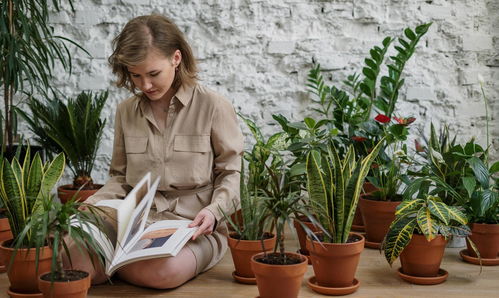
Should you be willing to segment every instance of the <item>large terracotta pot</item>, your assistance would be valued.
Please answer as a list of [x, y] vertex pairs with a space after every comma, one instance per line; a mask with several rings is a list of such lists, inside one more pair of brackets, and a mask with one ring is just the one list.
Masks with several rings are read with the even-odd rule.
[[[471, 229], [472, 233], [469, 237], [477, 247], [480, 254], [481, 258], [490, 259], [494, 259], [498, 258], [499, 250], [499, 224], [487, 224], [473, 223]], [[469, 255], [476, 258], [477, 256], [476, 254], [468, 242], [467, 243], [467, 247]]]
[[256, 254], [263, 251], [263, 249], [268, 252], [274, 249], [276, 241], [276, 235], [270, 235], [271, 237], [267, 239], [263, 240], [263, 248], [262, 245], [262, 241], [258, 240], [240, 240], [232, 237], [236, 234], [232, 233], [228, 238], [228, 245], [230, 249], [233, 261], [235, 268], [235, 272], [236, 276], [246, 278], [254, 278], [255, 276], [251, 268], [251, 257]]
[[[8, 218], [6, 217], [2, 217], [4, 218], [0, 218], [0, 242], [12, 239], [13, 237], [10, 227]], [[2, 273], [6, 271], [6, 266], [3, 261], [1, 257], [0, 258], [0, 273]]]
[[57, 298], [83, 298], [87, 297], [88, 290], [91, 285], [91, 279], [89, 273], [83, 272], [88, 275], [82, 279], [73, 281], [57, 282], [52, 282], [44, 280], [44, 276], [48, 275], [50, 273], [40, 275], [38, 282], [38, 286], [44, 297]]
[[[296, 230], [297, 236], [299, 241], [300, 249], [299, 253], [303, 255], [308, 256], [309, 252], [306, 247], [306, 241], [307, 235], [304, 229], [298, 221], [294, 220], [293, 222]], [[299, 219], [302, 223], [308, 227], [311, 231], [315, 232], [319, 231], [319, 228], [314, 225], [309, 221], [308, 222], [308, 218], [304, 216], [300, 216]]]
[[395, 211], [400, 202], [384, 201], [378, 201], [369, 199], [369, 196], [361, 196], [359, 202], [360, 207], [364, 223], [366, 235], [366, 247], [379, 248], [380, 244], [383, 240], [388, 230], [391, 223], [395, 218]]
[[256, 278], [259, 294], [261, 298], [273, 298], [280, 297], [291, 298], [298, 297], [299, 290], [300, 290], [304, 274], [307, 270], [308, 264], [307, 266], [308, 261], [306, 257], [302, 255], [294, 253], [285, 253], [290, 256], [292, 255], [302, 259], [301, 263], [290, 265], [274, 265], [264, 264], [255, 260], [264, 254], [260, 253], [261, 254], [254, 255], [251, 260], [251, 265]]
[[356, 236], [358, 240], [351, 243], [320, 243], [307, 238], [306, 246], [310, 253], [310, 258], [311, 258], [316, 280], [319, 286], [328, 287], [347, 287], [352, 286], [359, 261], [361, 252], [363, 251], [365, 239], [361, 234], [355, 233], [351, 233], [350, 236]]
[[[40, 253], [38, 259], [38, 270], [36, 270], [36, 265], [35, 261], [36, 253], [36, 249], [33, 248], [29, 249], [18, 249], [12, 265], [7, 273], [11, 285], [10, 289], [12, 292], [25, 293], [38, 293], [38, 276], [40, 273], [50, 271], [51, 264], [52, 250], [47, 246], [40, 249]], [[0, 248], [0, 256], [5, 264], [9, 264], [11, 257], [14, 252], [14, 249], [9, 247], [10, 240], [1, 243]]]
[[58, 196], [62, 203], [64, 203], [68, 201], [77, 193], [78, 199], [76, 200], [82, 202], [84, 201], [89, 197], [96, 193], [103, 185], [99, 184], [93, 184], [98, 188], [92, 189], [88, 189], [76, 190], [72, 189], [72, 184], [66, 184], [68, 185], [63, 185], [58, 187], [57, 189], [58, 193]]
[[443, 236], [439, 235], [434, 239], [428, 242], [424, 235], [420, 235], [414, 234], [408, 245], [404, 249], [400, 255], [400, 259], [403, 273], [411, 276], [426, 277], [434, 277], [438, 276], [440, 267], [447, 241]]

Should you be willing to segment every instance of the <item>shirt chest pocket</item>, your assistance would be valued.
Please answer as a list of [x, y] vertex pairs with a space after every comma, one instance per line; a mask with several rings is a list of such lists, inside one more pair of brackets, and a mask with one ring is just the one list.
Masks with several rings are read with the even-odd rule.
[[148, 137], [125, 137], [125, 149], [127, 154], [141, 154], [146, 153], [147, 149], [148, 139]]
[[211, 152], [211, 144], [209, 135], [176, 135], [174, 139], [174, 151], [181, 152], [191, 152], [204, 153]]

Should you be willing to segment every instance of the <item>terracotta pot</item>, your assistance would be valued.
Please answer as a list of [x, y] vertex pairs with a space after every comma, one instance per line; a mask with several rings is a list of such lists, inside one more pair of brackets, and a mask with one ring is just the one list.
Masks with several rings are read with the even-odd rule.
[[[473, 223], [471, 229], [472, 233], [469, 237], [477, 247], [480, 254], [481, 258], [490, 259], [494, 259], [498, 258], [499, 250], [499, 224], [487, 224]], [[471, 246], [467, 240], [467, 246], [468, 252], [471, 257], [477, 257], [477, 255], [474, 251]]]
[[256, 278], [259, 294], [261, 298], [269, 298], [282, 297], [291, 298], [298, 297], [299, 290], [300, 290], [303, 278], [308, 266], [308, 261], [306, 257], [302, 255], [288, 252], [287, 255], [299, 257], [303, 262], [292, 265], [271, 265], [258, 262], [255, 259], [262, 256], [264, 253], [260, 253], [251, 257], [251, 265]]
[[[5, 218], [0, 218], [0, 242], [12, 239], [13, 237], [10, 227], [8, 217], [3, 217]], [[0, 273], [6, 272], [6, 266], [4, 262], [3, 261], [2, 257], [0, 257]]]
[[[299, 242], [300, 248], [300, 253], [307, 256], [309, 255], [309, 253], [306, 247], [306, 240], [307, 236], [305, 231], [301, 225], [298, 221], [294, 220], [294, 224]], [[299, 216], [299, 220], [311, 230], [315, 232], [319, 231], [319, 228], [314, 225], [309, 221], [308, 222], [308, 218], [304, 216]]]
[[384, 201], [379, 201], [368, 199], [370, 196], [361, 196], [359, 202], [360, 207], [364, 223], [366, 235], [366, 241], [374, 243], [381, 243], [383, 240], [388, 230], [391, 223], [395, 218], [395, 211], [400, 202]]
[[443, 236], [439, 235], [433, 240], [429, 241], [422, 235], [414, 234], [408, 245], [404, 249], [400, 255], [400, 259], [402, 267], [402, 272], [407, 275], [422, 277], [434, 277], [438, 276], [441, 263], [447, 241]]
[[50, 281], [42, 280], [42, 276], [50, 274], [48, 273], [40, 275], [38, 279], [38, 286], [44, 297], [57, 298], [83, 298], [87, 297], [88, 290], [91, 285], [91, 279], [88, 273], [86, 277], [82, 279], [73, 281], [65, 282], [55, 282], [51, 283]]
[[316, 280], [319, 286], [328, 287], [347, 287], [352, 286], [357, 268], [360, 259], [360, 255], [364, 248], [365, 239], [361, 234], [355, 233], [349, 234], [359, 237], [358, 241], [351, 243], [321, 243], [317, 241], [313, 241], [309, 238], [307, 238], [306, 246], [310, 253], [310, 258], [311, 258]]
[[[232, 233], [228, 238], [228, 245], [230, 249], [237, 276], [247, 278], [254, 278], [254, 274], [251, 268], [251, 257], [256, 254], [263, 251], [262, 248], [262, 242], [259, 240], [239, 240], [235, 238], [232, 238]], [[272, 237], [264, 240], [263, 243], [264, 249], [268, 252], [274, 249], [276, 241], [276, 236], [272, 234]]]
[[[29, 249], [18, 249], [12, 265], [7, 273], [11, 285], [10, 290], [19, 293], [35, 293], [39, 292], [38, 287], [38, 282], [37, 282], [39, 273], [49, 271], [51, 266], [52, 249], [47, 246], [40, 249], [40, 253], [38, 259], [38, 272], [36, 269], [35, 256], [36, 258], [36, 249], [33, 248]], [[0, 256], [5, 264], [9, 264], [12, 255], [15, 249], [8, 247], [10, 240], [1, 243], [0, 248]]]
[[[360, 209], [360, 205], [357, 205], [357, 206], [351, 229], [354, 231], [365, 232], [364, 222], [362, 216], [361, 210]], [[372, 183], [368, 182], [364, 182], [362, 190], [361, 197], [366, 194], [372, 193], [373, 192], [377, 190], [378, 188], [373, 185]]]
[[72, 184], [66, 184], [68, 185], [63, 185], [57, 188], [58, 194], [58, 196], [62, 203], [64, 203], [68, 201], [78, 192], [78, 198], [77, 200], [82, 202], [84, 201], [89, 197], [97, 192], [103, 185], [101, 184], [93, 184], [98, 188], [94, 189], [89, 189], [76, 190], [72, 189]]

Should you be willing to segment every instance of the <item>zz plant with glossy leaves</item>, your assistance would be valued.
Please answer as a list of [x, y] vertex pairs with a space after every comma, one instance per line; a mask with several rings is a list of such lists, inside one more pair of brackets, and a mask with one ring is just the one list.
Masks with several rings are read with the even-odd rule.
[[[6, 158], [2, 158], [0, 162], [0, 197], [6, 210], [7, 215], [12, 233], [15, 238], [23, 231], [30, 217], [42, 212], [42, 197], [50, 192], [62, 175], [65, 167], [65, 159], [62, 153], [58, 155], [51, 161], [44, 164], [37, 152], [31, 160], [30, 147], [28, 146], [22, 167], [15, 156], [10, 163]], [[33, 247], [32, 235], [32, 231], [28, 230], [22, 244], [26, 247]]]
[[382, 246], [386, 259], [390, 265], [398, 258], [404, 249], [409, 243], [414, 233], [423, 234], [429, 242], [438, 236], [436, 235], [441, 235], [447, 238], [453, 235], [464, 236], [468, 236], [471, 232], [467, 224], [468, 223], [466, 215], [457, 207], [453, 206], [449, 206], [442, 202], [440, 198], [432, 196], [427, 196], [423, 199], [419, 198], [404, 201], [396, 208], [396, 218], [391, 224]]
[[331, 142], [326, 156], [317, 151], [311, 151], [307, 157], [307, 187], [309, 198], [311, 211], [316, 217], [324, 229], [324, 242], [335, 243], [346, 243], [348, 240], [352, 224], [364, 181], [367, 174], [373, 161], [378, 154], [383, 144], [383, 139], [375, 147], [369, 155], [362, 159], [356, 160], [356, 155], [353, 146], [350, 146], [343, 160], [339, 158], [337, 151], [334, 145]]

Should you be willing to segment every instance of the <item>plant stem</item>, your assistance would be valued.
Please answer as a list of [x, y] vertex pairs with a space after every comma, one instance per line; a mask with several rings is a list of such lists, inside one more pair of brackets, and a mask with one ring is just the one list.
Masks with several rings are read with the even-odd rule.
[[[488, 107], [488, 101], [483, 88], [483, 84], [484, 83], [480, 82], [480, 86], [483, 98], [484, 98], [485, 109], [486, 119], [486, 141], [487, 147], [486, 151], [488, 152], [488, 151], [490, 147], [489, 134], [489, 126]], [[485, 163], [487, 166], [488, 168], [488, 154], [486, 154], [485, 157]]]

